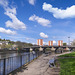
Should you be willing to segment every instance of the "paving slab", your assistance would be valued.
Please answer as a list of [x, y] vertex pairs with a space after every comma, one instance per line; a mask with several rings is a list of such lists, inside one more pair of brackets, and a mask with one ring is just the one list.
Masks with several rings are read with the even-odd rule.
[[59, 69], [58, 67], [58, 71], [54, 71], [52, 70], [54, 69], [49, 67], [49, 63], [48, 63], [50, 59], [52, 59], [54, 57], [64, 54], [71, 53], [69, 52], [65, 52], [67, 53], [57, 54], [52, 54], [48, 56], [45, 56], [45, 54], [42, 55], [37, 59], [32, 62], [28, 65], [27, 64], [27, 69], [25, 69], [21, 72], [17, 72], [17, 74], [15, 75], [59, 75]]

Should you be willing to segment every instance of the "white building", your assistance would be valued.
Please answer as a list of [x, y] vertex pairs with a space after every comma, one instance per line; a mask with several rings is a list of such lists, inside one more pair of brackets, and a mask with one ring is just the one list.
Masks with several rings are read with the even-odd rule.
[[9, 42], [7, 41], [0, 41], [0, 45], [4, 44], [8, 45]]

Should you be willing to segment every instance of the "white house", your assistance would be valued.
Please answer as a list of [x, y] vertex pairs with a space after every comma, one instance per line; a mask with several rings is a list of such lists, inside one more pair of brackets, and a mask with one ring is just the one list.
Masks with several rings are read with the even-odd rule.
[[4, 44], [8, 45], [9, 42], [7, 41], [0, 41], [0, 45]]

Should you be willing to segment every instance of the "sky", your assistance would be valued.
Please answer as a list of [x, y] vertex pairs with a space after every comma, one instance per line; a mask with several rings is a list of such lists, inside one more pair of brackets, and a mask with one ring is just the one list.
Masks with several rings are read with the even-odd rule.
[[59, 40], [64, 40], [62, 41], [68, 43], [68, 37], [70, 37], [70, 41], [71, 41], [75, 39], [75, 0], [0, 0], [0, 38], [5, 39], [9, 39], [13, 41], [19, 41], [31, 43], [35, 44], [37, 43], [37, 39], [42, 39], [44, 40], [44, 44], [46, 44], [49, 42], [47, 41], [54, 40], [52, 41], [57, 42]]

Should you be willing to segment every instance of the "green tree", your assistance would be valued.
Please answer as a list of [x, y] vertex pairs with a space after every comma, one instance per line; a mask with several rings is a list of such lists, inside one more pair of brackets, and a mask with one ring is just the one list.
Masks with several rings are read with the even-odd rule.
[[2, 44], [1, 47], [2, 49], [7, 48], [11, 48], [11, 45], [10, 44], [6, 45], [7, 44]]
[[66, 46], [68, 44], [64, 43], [63, 42], [63, 46]]
[[50, 48], [46, 48], [46, 51], [50, 51], [51, 49]]
[[39, 51], [39, 48], [37, 48], [36, 47], [35, 52]]
[[1, 47], [2, 49], [6, 48], [6, 44], [2, 44]]
[[1, 39], [0, 39], [1, 42], [3, 40]]

